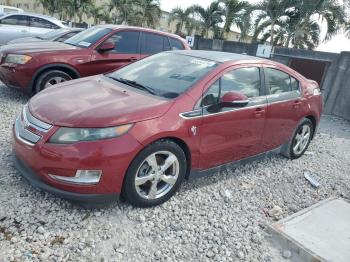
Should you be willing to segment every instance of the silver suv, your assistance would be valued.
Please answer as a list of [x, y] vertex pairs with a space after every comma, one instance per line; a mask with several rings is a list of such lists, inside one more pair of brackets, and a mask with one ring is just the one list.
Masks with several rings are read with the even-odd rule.
[[34, 14], [28, 13], [19, 13], [15, 14], [9, 14], [4, 16], [0, 18], [0, 45], [3, 45], [12, 40], [17, 38], [21, 38], [31, 36], [35, 36], [39, 35], [44, 34], [52, 30], [57, 29], [64, 28], [65, 26], [62, 22], [55, 18], [43, 15]]

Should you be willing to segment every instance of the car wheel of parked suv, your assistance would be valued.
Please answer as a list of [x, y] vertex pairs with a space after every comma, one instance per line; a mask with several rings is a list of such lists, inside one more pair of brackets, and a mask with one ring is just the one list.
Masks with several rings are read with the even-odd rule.
[[58, 70], [51, 70], [45, 72], [40, 75], [36, 83], [35, 89], [35, 93], [37, 93], [44, 89], [45, 89], [59, 83], [61, 83], [72, 79], [72, 77], [66, 73], [62, 71]]
[[123, 189], [123, 197], [130, 203], [136, 206], [144, 207], [148, 207], [160, 204], [168, 200], [177, 190], [181, 184], [185, 176], [187, 166], [186, 157], [184, 152], [179, 145], [169, 140], [160, 140], [148, 146], [140, 152], [132, 162], [126, 174]]
[[293, 137], [286, 146], [286, 148], [282, 154], [287, 157], [291, 159], [296, 159], [302, 156], [307, 149], [310, 143], [313, 136], [314, 128], [313, 124], [310, 119], [306, 118], [301, 121], [296, 130], [293, 136]]

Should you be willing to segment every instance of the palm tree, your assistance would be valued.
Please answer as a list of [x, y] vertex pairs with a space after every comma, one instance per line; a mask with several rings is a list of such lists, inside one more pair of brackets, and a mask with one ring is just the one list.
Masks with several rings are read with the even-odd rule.
[[304, 32], [310, 24], [315, 22], [320, 24], [320, 23], [324, 22], [327, 24], [325, 40], [328, 40], [336, 34], [338, 33], [342, 26], [346, 23], [345, 19], [347, 16], [344, 6], [333, 0], [296, 0], [295, 7], [296, 11], [303, 19], [303, 21], [298, 28]]
[[169, 26], [171, 22], [174, 21], [176, 22], [176, 34], [182, 33], [183, 26], [187, 24], [188, 23], [190, 19], [189, 14], [190, 16], [190, 10], [188, 9], [183, 9], [180, 7], [176, 7], [171, 10], [168, 22]]
[[52, 16], [54, 15], [60, 6], [60, 3], [58, 1], [54, 0], [36, 0], [38, 3], [42, 5], [44, 10], [45, 10]]
[[270, 36], [269, 38], [271, 43], [274, 43], [274, 34], [277, 26], [281, 25], [287, 18], [286, 11], [289, 8], [293, 7], [293, 1], [289, 0], [264, 0], [252, 8], [258, 12], [257, 16], [255, 20], [254, 30], [253, 41], [256, 41], [260, 35], [268, 33]]
[[134, 0], [135, 8], [134, 19], [131, 19], [131, 23], [138, 26], [145, 26], [153, 28], [159, 23], [159, 20], [161, 16], [160, 1], [161, 0], [136, 0], [135, 2]]
[[133, 15], [134, 10], [133, 1], [129, 0], [110, 0], [108, 7], [109, 12], [112, 12], [112, 16], [113, 18], [114, 24], [127, 24], [128, 21]]
[[98, 24], [105, 19], [105, 12], [104, 7], [100, 6], [93, 6], [95, 5], [91, 6], [87, 13], [87, 16], [94, 19], [94, 25], [96, 25]]
[[250, 28], [250, 19], [251, 11], [250, 5], [248, 2], [239, 0], [220, 0], [220, 2], [224, 4], [224, 13], [225, 21], [223, 29], [221, 34], [221, 38], [224, 38], [224, 34], [230, 32], [230, 30], [232, 26], [236, 26], [240, 29], [241, 33], [241, 38], [244, 38], [247, 34]]
[[219, 23], [223, 22], [223, 21], [222, 17], [224, 13], [221, 7], [220, 6], [220, 2], [216, 1], [214, 1], [206, 9], [198, 5], [194, 5], [190, 7], [189, 6], [190, 13], [194, 15], [194, 16], [198, 16], [201, 23], [202, 36], [208, 37], [209, 30], [212, 30], [214, 33], [214, 37], [217, 38], [221, 35], [220, 34]]

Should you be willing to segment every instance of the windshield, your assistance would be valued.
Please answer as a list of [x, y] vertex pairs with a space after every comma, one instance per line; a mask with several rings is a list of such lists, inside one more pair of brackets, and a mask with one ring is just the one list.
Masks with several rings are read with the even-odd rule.
[[112, 29], [106, 28], [97, 27], [93, 27], [93, 28], [88, 29], [79, 33], [63, 42], [64, 43], [76, 46], [83, 47], [87, 48], [94, 44], [99, 40], [110, 32], [112, 31]]
[[59, 36], [64, 33], [70, 30], [65, 28], [60, 28], [62, 29], [53, 30], [48, 33], [47, 33], [43, 35], [37, 36], [41, 39], [46, 40], [50, 40], [56, 38], [56, 36]]
[[114, 79], [121, 79], [125, 82], [127, 80], [152, 89], [158, 95], [170, 98], [176, 97], [194, 85], [195, 83], [218, 65], [216, 62], [200, 58], [169, 52], [161, 53], [144, 59], [129, 65], [119, 70], [107, 75], [108, 76]]

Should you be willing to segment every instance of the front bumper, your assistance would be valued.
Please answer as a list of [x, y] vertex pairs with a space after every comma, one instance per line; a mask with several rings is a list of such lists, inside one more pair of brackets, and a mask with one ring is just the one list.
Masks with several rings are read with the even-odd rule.
[[17, 66], [6, 64], [1, 64], [0, 67], [0, 81], [4, 83], [7, 86], [13, 88], [21, 89], [26, 91], [27, 92], [31, 92], [31, 85], [32, 77], [34, 73], [33, 69], [29, 68], [25, 65], [15, 65]]
[[16, 167], [24, 178], [34, 187], [51, 193], [57, 196], [77, 203], [83, 206], [90, 207], [97, 207], [106, 205], [115, 201], [119, 199], [119, 193], [109, 194], [82, 194], [65, 191], [51, 186], [45, 183], [39, 179], [32, 169], [25, 165], [25, 163], [20, 160], [15, 154], [14, 156], [14, 162]]

